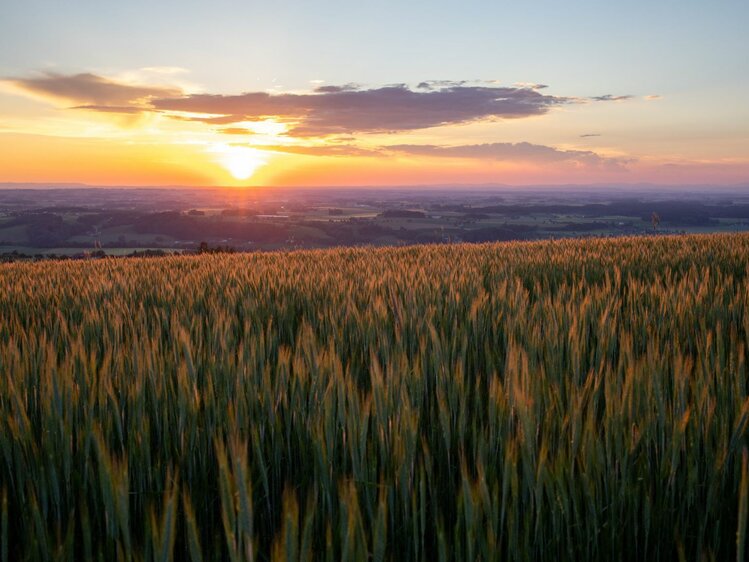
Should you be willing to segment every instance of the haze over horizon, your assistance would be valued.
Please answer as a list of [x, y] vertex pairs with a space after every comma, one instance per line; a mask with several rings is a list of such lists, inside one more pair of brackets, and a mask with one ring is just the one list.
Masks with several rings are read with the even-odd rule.
[[148, 4], [141, 0], [107, 5], [87, 0], [64, 6], [49, 0], [35, 0], [6, 7], [0, 29], [0, 183], [70, 183], [139, 186], [356, 186], [632, 184], [744, 185], [749, 179], [749, 107], [744, 100], [749, 84], [749, 37], [745, 32], [749, 3], [734, 0], [649, 3], [641, 0], [617, 7], [582, 1], [563, 6], [547, 1], [528, 6], [479, 2], [347, 3], [331, 1], [317, 3], [283, 2], [266, 5], [222, 1]]

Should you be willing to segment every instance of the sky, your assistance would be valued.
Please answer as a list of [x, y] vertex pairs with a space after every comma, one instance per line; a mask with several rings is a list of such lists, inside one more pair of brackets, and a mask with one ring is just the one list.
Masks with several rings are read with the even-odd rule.
[[749, 1], [737, 0], [592, 2], [418, 1], [215, 1], [3, 0], [0, 21], [0, 182], [83, 183], [97, 185], [355, 186], [402, 185], [670, 184], [749, 185]]

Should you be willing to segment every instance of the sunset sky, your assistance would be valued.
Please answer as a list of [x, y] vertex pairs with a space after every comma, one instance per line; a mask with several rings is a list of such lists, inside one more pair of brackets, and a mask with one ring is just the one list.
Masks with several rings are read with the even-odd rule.
[[0, 182], [76, 182], [99, 185], [296, 185], [565, 184], [570, 183], [749, 184], [749, 4], [748, 0], [591, 2], [301, 1], [254, 2], [198, 1], [6, 0], [0, 15]]

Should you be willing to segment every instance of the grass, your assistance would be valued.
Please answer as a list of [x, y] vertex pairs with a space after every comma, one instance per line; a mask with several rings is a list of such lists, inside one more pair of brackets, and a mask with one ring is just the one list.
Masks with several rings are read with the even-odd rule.
[[197, 256], [84, 262], [13, 263], [0, 266], [0, 559], [119, 560], [605, 560], [742, 559], [745, 552], [749, 483], [746, 446], [749, 405], [746, 352], [749, 335], [749, 235], [697, 236]]

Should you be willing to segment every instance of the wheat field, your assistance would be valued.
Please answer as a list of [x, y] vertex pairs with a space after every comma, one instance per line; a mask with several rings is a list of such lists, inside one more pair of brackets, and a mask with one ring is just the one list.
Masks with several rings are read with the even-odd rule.
[[749, 235], [690, 236], [316, 251], [71, 262], [14, 263], [0, 266], [0, 560], [519, 560], [744, 560], [749, 494], [747, 451], [749, 404], [746, 351], [749, 334]]

